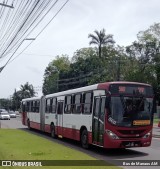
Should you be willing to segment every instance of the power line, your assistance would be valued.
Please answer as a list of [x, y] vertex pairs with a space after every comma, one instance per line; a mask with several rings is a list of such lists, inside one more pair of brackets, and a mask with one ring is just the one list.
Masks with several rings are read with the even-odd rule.
[[[0, 58], [7, 56], [7, 55], [11, 50], [16, 49], [16, 45], [17, 47], [25, 37], [24, 37], [31, 28], [34, 28], [32, 27], [38, 23], [41, 18], [43, 18], [44, 14], [46, 15], [45, 11], [56, 2], [59, 0], [54, 1], [46, 0], [47, 1], [41, 0], [34, 0], [36, 1], [30, 0], [20, 1], [18, 0], [15, 9], [16, 9], [14, 13], [12, 13], [12, 17], [8, 18], [6, 18], [7, 16], [7, 11], [9, 16], [10, 12], [6, 9], [3, 6], [3, 10], [1, 13], [3, 17], [1, 18], [3, 19], [1, 23], [0, 21], [1, 28], [0, 26], [1, 35], [2, 35], [0, 38]], [[6, 30], [3, 28], [7, 28]], [[14, 3], [14, 1], [11, 2]]]
[[[31, 34], [34, 29], [39, 25], [44, 18], [55, 5], [58, 1], [59, 0], [57, 0], [49, 6], [49, 3], [54, 1], [47, 1], [49, 2], [43, 1], [39, 5], [40, 0], [36, 1], [38, 2], [34, 1], [35, 3], [35, 4], [32, 8], [28, 14], [24, 19], [22, 23], [17, 26], [16, 31], [16, 32], [14, 35], [12, 34], [11, 40], [8, 44], [4, 42], [5, 38], [4, 40], [3, 38], [3, 43], [0, 44], [1, 47], [3, 47], [0, 58], [4, 57], [7, 55], [14, 49], [14, 51], [9, 58], [2, 70], [3, 70], [5, 66], [7, 66], [8, 63], [10, 63], [24, 52], [33, 42], [29, 43], [30, 44], [26, 47], [13, 59], [12, 58], [21, 45], [24, 40], [23, 37], [25, 36], [26, 37]], [[36, 36], [35, 38], [37, 38], [46, 28], [59, 13], [69, 1], [70, 0], [67, 0], [60, 8], [50, 20]], [[20, 9], [14, 16], [16, 19], [17, 17], [17, 15], [21, 15], [22, 13]], [[16, 28], [12, 28], [12, 26], [11, 24], [6, 28], [11, 28], [9, 29], [10, 31]], [[44, 15], [45, 8], [50, 7]], [[31, 31], [26, 35], [28, 29], [31, 28]], [[22, 3], [19, 3], [19, 8], [22, 8]], [[8, 46], [5, 45], [6, 46], [4, 50], [4, 43], [5, 44]], [[38, 19], [38, 18], [40, 15], [42, 16]], [[16, 21], [15, 19], [15, 22], [19, 22], [18, 20]], [[37, 5], [39, 7], [36, 9]], [[8, 34], [9, 37], [11, 34]], [[40, 11], [37, 9], [41, 9]], [[30, 2], [28, 1], [27, 1], [28, 3]], [[43, 15], [41, 15], [41, 14], [43, 13]], [[31, 24], [28, 23], [30, 22]], [[34, 26], [33, 24], [34, 22]], [[21, 42], [20, 40], [21, 38]]]
[[[70, 0], [67, 0], [62, 6], [51, 19], [47, 24], [39, 33], [36, 37], [37, 38], [39, 37], [37, 36], [41, 36], [40, 35], [47, 27], [53, 20], [60, 12], [65, 6], [69, 1]], [[21, 53], [16, 56], [15, 57], [14, 59], [9, 62], [10, 64], [12, 62], [24, 52], [33, 42], [31, 42], [21, 51], [23, 52], [19, 52]]]

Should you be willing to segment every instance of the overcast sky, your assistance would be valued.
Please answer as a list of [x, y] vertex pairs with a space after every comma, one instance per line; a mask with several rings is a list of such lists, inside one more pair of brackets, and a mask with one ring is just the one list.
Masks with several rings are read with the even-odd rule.
[[[89, 47], [89, 43], [88, 34], [93, 32], [95, 29], [100, 30], [105, 27], [106, 31], [106, 34], [113, 34], [117, 45], [121, 45], [125, 46], [129, 45], [136, 40], [136, 36], [139, 31], [148, 29], [152, 24], [160, 22], [160, 1], [158, 0], [70, 0], [63, 10], [57, 16], [45, 30], [32, 44], [26, 51], [14, 60], [14, 61], [7, 65], [0, 75], [0, 98], [9, 98], [14, 92], [14, 90], [19, 88], [21, 84], [28, 82], [36, 88], [42, 87], [43, 81], [43, 77], [44, 71], [50, 61], [54, 59], [56, 55], [66, 54], [72, 57], [74, 52], [78, 49], [85, 47]], [[54, 8], [53, 10], [48, 17], [52, 17], [54, 13]], [[29, 42], [24, 42], [22, 49], [25, 45]], [[19, 48], [18, 54], [21, 50]], [[39, 90], [39, 96], [41, 93]], [[0, 66], [3, 64], [2, 62]]]

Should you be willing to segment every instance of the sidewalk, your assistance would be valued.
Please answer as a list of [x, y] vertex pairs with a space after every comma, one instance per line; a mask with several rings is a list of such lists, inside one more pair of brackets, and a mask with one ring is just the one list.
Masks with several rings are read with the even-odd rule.
[[158, 138], [160, 138], [160, 127], [158, 127], [158, 124], [153, 124], [153, 131], [152, 136]]

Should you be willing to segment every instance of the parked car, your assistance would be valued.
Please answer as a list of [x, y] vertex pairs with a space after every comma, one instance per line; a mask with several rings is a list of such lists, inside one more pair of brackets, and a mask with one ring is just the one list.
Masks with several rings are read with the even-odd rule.
[[9, 111], [10, 118], [16, 118], [16, 113], [13, 111]]
[[3, 120], [5, 119], [10, 120], [10, 116], [8, 112], [4, 109], [0, 109], [0, 119]]

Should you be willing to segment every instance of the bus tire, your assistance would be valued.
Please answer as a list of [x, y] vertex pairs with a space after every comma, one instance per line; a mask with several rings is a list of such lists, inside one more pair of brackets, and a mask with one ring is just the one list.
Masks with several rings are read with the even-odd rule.
[[88, 133], [86, 129], [85, 128], [82, 132], [81, 137], [81, 144], [83, 148], [88, 149], [89, 148], [88, 139]]
[[28, 129], [31, 130], [30, 124], [30, 120], [28, 118], [27, 123]]
[[50, 126], [51, 132], [51, 136], [52, 138], [56, 138], [57, 136], [55, 133], [55, 128], [54, 124], [51, 124], [51, 128]]

